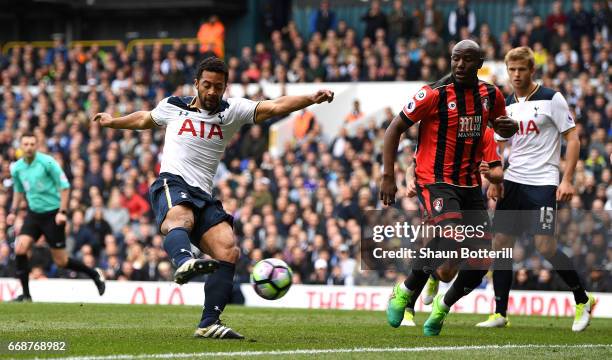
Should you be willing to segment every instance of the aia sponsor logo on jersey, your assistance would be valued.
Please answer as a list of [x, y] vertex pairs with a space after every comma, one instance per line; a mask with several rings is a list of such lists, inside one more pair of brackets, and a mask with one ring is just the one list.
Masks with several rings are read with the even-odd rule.
[[178, 133], [179, 136], [185, 133], [190, 134], [197, 137], [210, 139], [214, 136], [216, 136], [220, 139], [223, 139], [223, 135], [222, 128], [217, 124], [210, 124], [206, 127], [207, 123], [203, 122], [195, 123], [200, 128], [196, 129], [191, 119], [185, 119]]
[[534, 133], [538, 136], [540, 134], [540, 130], [534, 120], [530, 120], [525, 123], [524, 121], [519, 121], [519, 129], [517, 133], [517, 135], [529, 135], [533, 133]]
[[482, 117], [479, 115], [475, 116], [459, 116], [459, 129], [457, 137], [460, 138], [475, 137], [479, 137], [481, 133]]
[[433, 209], [438, 213], [442, 211], [443, 207], [443, 199], [441, 198], [436, 198], [433, 202]]

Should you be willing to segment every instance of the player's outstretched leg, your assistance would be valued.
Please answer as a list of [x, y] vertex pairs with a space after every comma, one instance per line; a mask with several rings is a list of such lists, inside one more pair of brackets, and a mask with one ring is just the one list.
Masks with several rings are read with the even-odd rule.
[[433, 302], [431, 314], [425, 323], [423, 328], [425, 336], [436, 336], [440, 334], [444, 321], [450, 310], [450, 307], [458, 301], [462, 297], [470, 293], [473, 289], [479, 285], [487, 271], [488, 270], [461, 270], [458, 275], [458, 277], [445, 295], [440, 294], [435, 297]]
[[171, 258], [177, 269], [174, 275], [174, 281], [180, 285], [187, 283], [189, 280], [198, 275], [212, 273], [219, 267], [219, 263], [215, 260], [211, 259], [195, 259], [192, 252], [189, 237], [189, 232], [187, 228], [177, 227], [170, 230], [166, 236], [163, 245], [165, 250]]
[[228, 339], [244, 339], [244, 336], [223, 324], [220, 319], [221, 314], [230, 300], [233, 289], [233, 282], [235, 271], [235, 264], [239, 255], [239, 250], [235, 243], [232, 228], [228, 223], [224, 221], [215, 225], [205, 232], [200, 243], [202, 249], [207, 253], [219, 260], [219, 265], [217, 270], [209, 276], [204, 286], [205, 296], [205, 302], [201, 320], [194, 334], [195, 337], [205, 338]]

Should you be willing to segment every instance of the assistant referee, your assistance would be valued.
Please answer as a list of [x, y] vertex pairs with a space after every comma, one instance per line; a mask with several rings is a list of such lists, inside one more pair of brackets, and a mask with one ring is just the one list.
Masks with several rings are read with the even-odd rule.
[[105, 290], [105, 284], [102, 272], [98, 269], [93, 269], [88, 267], [80, 261], [73, 258], [69, 258], [65, 250], [66, 242], [65, 228], [67, 217], [67, 209], [70, 185], [63, 170], [53, 157], [43, 153], [37, 152], [37, 139], [32, 133], [28, 132], [21, 135], [20, 144], [24, 156], [11, 166], [11, 175], [13, 179], [14, 189], [11, 210], [7, 218], [7, 225], [13, 225], [18, 207], [22, 201], [25, 194], [28, 205], [28, 211], [15, 245], [17, 275], [23, 288], [23, 294], [17, 297], [14, 301], [32, 301], [29, 289], [29, 267], [27, 254], [32, 245], [43, 234], [50, 247], [53, 260], [58, 267], [86, 273], [94, 282], [101, 296]]

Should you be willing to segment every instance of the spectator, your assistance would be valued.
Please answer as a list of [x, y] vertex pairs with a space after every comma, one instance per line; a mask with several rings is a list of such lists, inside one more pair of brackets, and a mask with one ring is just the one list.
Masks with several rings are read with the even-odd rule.
[[372, 0], [371, 5], [367, 13], [362, 16], [361, 20], [366, 23], [365, 36], [366, 37], [373, 41], [375, 37], [376, 30], [381, 29], [385, 30], [386, 34], [388, 25], [386, 15], [382, 11], [380, 7], [380, 0]]
[[563, 13], [562, 6], [562, 2], [559, 0], [557, 0], [552, 3], [551, 8], [552, 9], [551, 13], [547, 16], [546, 21], [546, 27], [550, 33], [555, 32], [559, 25], [566, 25], [567, 21], [567, 16]]
[[360, 120], [364, 115], [361, 111], [360, 106], [360, 102], [356, 98], [353, 102], [353, 107], [352, 111], [348, 114], [346, 115], [345, 119], [345, 123], [352, 123], [352, 122]]
[[533, 21], [528, 28], [530, 27], [529, 34], [529, 44], [533, 47], [535, 43], [543, 44], [548, 42], [550, 36], [548, 31], [544, 25], [540, 16], [534, 16]]
[[121, 206], [128, 210], [130, 220], [135, 221], [139, 219], [149, 211], [150, 207], [149, 203], [142, 196], [135, 192], [135, 189], [133, 185], [125, 185], [124, 193], [121, 198]]
[[567, 15], [569, 22], [569, 30], [572, 40], [572, 46], [578, 46], [581, 36], [587, 36], [591, 38], [593, 34], [592, 14], [583, 9], [582, 0], [572, 0], [572, 9]]
[[448, 20], [448, 31], [452, 38], [458, 39], [460, 32], [462, 28], [467, 28], [470, 35], [473, 34], [476, 28], [476, 17], [474, 11], [469, 8], [467, 4], [467, 0], [457, 0], [457, 8], [450, 12]]
[[593, 9], [593, 18], [592, 22], [594, 26], [594, 30], [601, 35], [604, 39], [609, 40], [610, 36], [610, 22], [612, 18], [612, 11], [610, 5], [608, 1], [601, 0], [599, 1], [595, 1], [592, 3]]
[[310, 133], [314, 131], [319, 127], [313, 113], [307, 110], [303, 110], [299, 115], [295, 117], [294, 122], [294, 135], [297, 140], [300, 140]]
[[414, 24], [410, 16], [406, 11], [403, 6], [403, 0], [393, 0], [393, 10], [388, 18], [389, 37], [390, 43], [396, 43], [399, 38], [407, 39], [413, 35]]
[[444, 57], [446, 53], [446, 47], [442, 40], [439, 38], [437, 33], [431, 28], [426, 28], [424, 34], [424, 38], [422, 46], [429, 58], [436, 58]]
[[224, 58], [225, 52], [224, 44], [225, 36], [225, 29], [223, 24], [217, 15], [211, 15], [207, 22], [203, 23], [198, 30], [197, 37], [200, 44], [200, 53], [205, 54], [208, 52], [213, 52], [217, 57]]
[[311, 13], [310, 20], [310, 24], [309, 33], [311, 34], [315, 32], [322, 34], [326, 34], [330, 29], [336, 29], [337, 24], [337, 20], [336, 15], [334, 11], [330, 10], [330, 5], [328, 0], [321, 0], [319, 7], [319, 9]]
[[418, 26], [417, 27], [418, 33], [412, 34], [414, 35], [421, 34], [425, 28], [429, 27], [433, 29], [438, 34], [442, 35], [444, 32], [444, 21], [443, 16], [441, 11], [437, 9], [435, 5], [434, 0], [425, 0], [424, 7], [422, 11], [418, 11], [416, 18], [418, 22]]
[[527, 0], [517, 0], [516, 4], [512, 10], [512, 20], [518, 27], [519, 31], [524, 32], [526, 31], [528, 25], [531, 24], [534, 14], [533, 8], [527, 4]]

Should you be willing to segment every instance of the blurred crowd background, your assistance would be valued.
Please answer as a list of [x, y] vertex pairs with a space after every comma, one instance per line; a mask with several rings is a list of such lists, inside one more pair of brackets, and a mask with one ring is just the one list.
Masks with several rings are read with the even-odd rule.
[[[0, 110], [0, 277], [14, 277], [13, 245], [25, 216], [25, 203], [13, 228], [5, 224], [13, 189], [9, 168], [19, 157], [19, 135], [32, 129], [39, 140], [40, 151], [52, 154], [63, 167], [72, 185], [67, 250], [86, 264], [102, 268], [109, 279], [155, 281], [172, 279], [173, 269], [162, 247], [163, 239], [155, 225], [148, 199], [149, 184], [156, 178], [163, 149], [164, 128], [140, 132], [103, 129], [90, 121], [93, 114], [104, 111], [119, 116], [138, 110], [151, 110], [161, 99], [172, 94], [182, 94], [184, 86], [192, 83], [198, 61], [207, 56], [224, 56], [230, 70], [230, 84], [277, 83], [436, 80], [449, 72], [449, 51], [460, 38], [478, 40], [490, 60], [500, 60], [513, 47], [527, 45], [535, 50], [538, 81], [563, 93], [575, 118], [582, 146], [575, 176], [576, 196], [561, 211], [558, 228], [560, 246], [572, 259], [590, 291], [612, 291], [611, 205], [612, 107], [610, 36], [611, 11], [607, 1], [595, 1], [589, 9], [576, 0], [569, 9], [556, 2], [547, 13], [535, 13], [527, 1], [518, 0], [512, 12], [512, 25], [501, 34], [493, 34], [484, 19], [478, 19], [465, 0], [459, 0], [455, 10], [443, 15], [432, 0], [421, 3], [392, 1], [393, 12], [385, 12], [375, 0], [361, 19], [367, 26], [363, 38], [334, 12], [333, 1], [323, 1], [310, 15], [309, 31], [300, 32], [292, 21], [282, 28], [270, 29], [269, 40], [245, 48], [236, 56], [224, 52], [224, 24], [214, 15], [198, 30], [198, 41], [135, 46], [130, 53], [121, 43], [113, 48], [68, 46], [59, 37], [52, 48], [39, 48], [29, 45], [15, 47], [0, 56], [1, 95]], [[302, 114], [308, 125], [295, 129], [296, 139], [279, 159], [267, 153], [269, 123], [245, 128], [230, 142], [215, 180], [217, 196], [235, 220], [234, 228], [241, 250], [236, 282], [247, 282], [251, 266], [260, 259], [279, 256], [294, 269], [296, 283], [352, 285], [391, 285], [407, 270], [360, 271], [359, 241], [364, 210], [382, 208], [377, 196], [382, 159], [381, 154], [385, 127], [396, 114], [389, 107], [383, 127], [367, 122], [352, 135], [343, 129], [331, 142], [323, 141], [318, 123], [325, 121], [308, 112]], [[515, 288], [549, 290], [566, 289], [546, 261], [534, 253], [531, 240], [522, 238], [515, 247]], [[56, 269], [43, 237], [32, 248], [32, 278], [73, 277], [77, 274]], [[396, 164], [400, 196], [405, 192], [404, 172], [415, 147], [417, 130], [415, 126], [407, 132]], [[356, 98], [353, 107], [346, 109], [346, 123], [364, 118]], [[417, 200], [403, 197], [397, 207], [406, 210], [418, 210]], [[266, 93], [259, 91], [249, 97], [255, 100], [266, 99]], [[507, 95], [512, 91], [506, 84], [497, 83]]]

